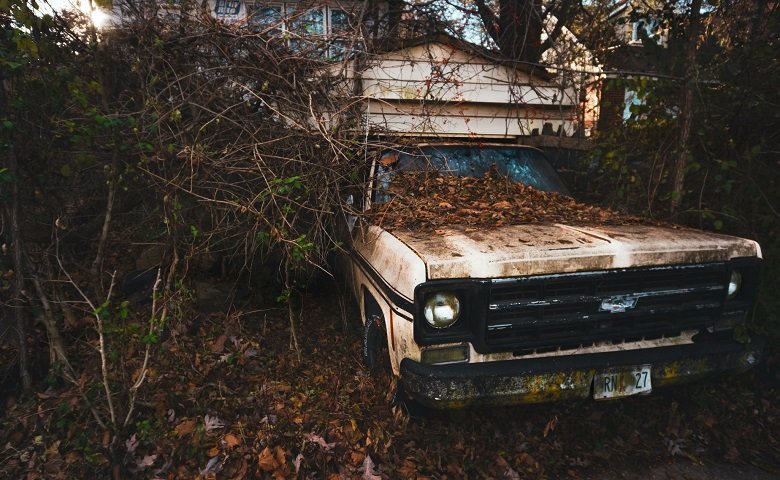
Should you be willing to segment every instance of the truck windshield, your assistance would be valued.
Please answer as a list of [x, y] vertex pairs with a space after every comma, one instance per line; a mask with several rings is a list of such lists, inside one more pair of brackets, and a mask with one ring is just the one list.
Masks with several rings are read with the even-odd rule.
[[569, 195], [568, 190], [558, 175], [541, 152], [532, 148], [512, 146], [430, 146], [418, 147], [412, 150], [387, 150], [380, 155], [377, 167], [377, 178], [376, 193], [374, 201], [380, 203], [389, 199], [388, 189], [394, 173], [401, 171], [437, 171], [444, 175], [467, 177], [483, 177], [494, 164], [498, 172], [515, 182], [524, 184], [543, 191], [556, 192]]

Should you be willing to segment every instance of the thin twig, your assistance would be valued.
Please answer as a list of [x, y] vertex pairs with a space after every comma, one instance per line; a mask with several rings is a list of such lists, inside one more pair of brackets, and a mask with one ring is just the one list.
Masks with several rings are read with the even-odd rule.
[[[144, 357], [138, 376], [135, 382], [129, 389], [130, 395], [127, 412], [123, 426], [127, 426], [133, 414], [137, 393], [146, 378], [151, 348], [151, 342], [147, 341], [145, 346]], [[158, 268], [156, 277], [152, 292], [152, 301], [151, 312], [149, 322], [148, 335], [151, 337], [158, 328], [158, 326], [164, 324], [165, 318], [165, 307], [158, 323], [155, 319], [157, 313], [158, 293], [162, 283], [161, 268]]]
[[[91, 310], [95, 319], [98, 333], [99, 343], [98, 351], [101, 359], [101, 364], [102, 382], [106, 396], [106, 400], [109, 412], [109, 417], [112, 425], [116, 426], [116, 417], [110, 385], [107, 364], [106, 345], [102, 319], [99, 310], [73, 279], [63, 264], [59, 255], [57, 255], [57, 262], [70, 283], [76, 290]], [[106, 298], [106, 304], [110, 299], [115, 285], [116, 271], [111, 274], [111, 283]]]

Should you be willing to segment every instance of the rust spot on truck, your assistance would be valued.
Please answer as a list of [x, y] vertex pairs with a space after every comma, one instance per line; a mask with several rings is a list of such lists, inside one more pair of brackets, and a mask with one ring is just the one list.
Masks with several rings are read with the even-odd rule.
[[[478, 405], [508, 405], [542, 403], [575, 398], [590, 398], [593, 394], [592, 386], [594, 377], [600, 371], [594, 367], [547, 373], [521, 372], [514, 374], [490, 375], [474, 377], [457, 377], [438, 378], [433, 376], [402, 376], [402, 382], [415, 399], [426, 405], [440, 409], [455, 409]], [[726, 354], [689, 358], [681, 358], [654, 363], [651, 372], [653, 389], [670, 385], [696, 380], [719, 373], [739, 373], [747, 370], [760, 359], [761, 345], [755, 345], [751, 348]]]
[[489, 278], [556, 273], [566, 273], [596, 269], [614, 269], [660, 265], [690, 264], [723, 261], [736, 257], [756, 256], [759, 251], [756, 242], [691, 230], [632, 225], [627, 227], [574, 227], [557, 224], [528, 224], [507, 226], [491, 230], [490, 236], [461, 227], [447, 227], [440, 236], [421, 235], [406, 231], [392, 232], [427, 264], [428, 279], [451, 278]]
[[590, 396], [592, 380], [596, 370], [548, 373], [520, 375], [515, 377], [490, 377], [480, 378], [478, 382], [448, 382], [446, 393], [441, 392], [437, 384], [430, 382], [422, 382], [413, 386], [413, 390], [421, 389], [421, 402], [437, 408], [458, 409], [476, 404], [483, 405], [511, 405], [553, 402], [573, 398], [582, 398]]

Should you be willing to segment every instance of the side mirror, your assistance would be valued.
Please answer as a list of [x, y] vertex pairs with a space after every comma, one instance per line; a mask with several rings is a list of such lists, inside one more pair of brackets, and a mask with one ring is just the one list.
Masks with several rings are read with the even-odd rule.
[[347, 225], [348, 232], [352, 232], [354, 228], [357, 221], [358, 216], [351, 213], [354, 211], [354, 206], [355, 202], [353, 194], [348, 194], [344, 201], [346, 208], [347, 213], [346, 217]]

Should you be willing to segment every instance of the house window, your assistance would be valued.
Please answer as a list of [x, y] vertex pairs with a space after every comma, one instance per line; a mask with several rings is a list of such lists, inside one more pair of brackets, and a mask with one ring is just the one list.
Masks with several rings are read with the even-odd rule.
[[330, 32], [328, 33], [335, 34], [342, 33], [348, 31], [350, 26], [349, 21], [349, 14], [343, 10], [334, 8], [329, 8], [330, 18]]
[[646, 104], [646, 99], [643, 94], [640, 96], [639, 92], [628, 89], [625, 91], [624, 104], [623, 119], [627, 121], [633, 117], [633, 118], [637, 119], [642, 117], [638, 113], [640, 107]]
[[216, 0], [215, 7], [215, 12], [217, 16], [227, 16], [236, 15], [239, 13], [241, 4], [240, 0]]
[[283, 26], [282, 6], [262, 6], [255, 4], [247, 4], [248, 25], [252, 31], [259, 32], [266, 32], [273, 36], [281, 34]]
[[313, 58], [318, 58], [324, 56], [320, 43], [326, 30], [325, 23], [325, 7], [321, 7], [303, 11], [299, 11], [296, 5], [292, 5], [288, 4], [286, 9], [288, 22], [287, 26], [290, 38], [288, 44], [293, 51], [304, 53]]
[[351, 44], [350, 42], [345, 40], [334, 39], [329, 41], [328, 58], [334, 60], [340, 60], [344, 58]]
[[636, 21], [632, 24], [632, 30], [631, 43], [641, 44], [644, 38], [652, 39], [657, 43], [661, 43], [661, 39], [659, 33], [659, 22], [655, 20], [643, 18]]
[[338, 60], [343, 59], [351, 43], [354, 39], [350, 37], [350, 21], [349, 14], [343, 10], [334, 8], [329, 8], [329, 34], [330, 34], [328, 55], [330, 59]]
[[283, 3], [256, 3], [247, 5], [248, 21], [248, 27], [257, 32], [267, 33], [273, 36], [284, 36], [287, 44], [293, 50], [305, 52], [310, 56], [327, 58], [336, 60], [343, 58], [348, 48], [353, 42], [349, 13], [341, 8], [323, 6], [304, 10], [296, 3], [291, 2]]
[[325, 18], [324, 7], [312, 9], [306, 11], [302, 13], [296, 12], [296, 6], [287, 6], [287, 15], [290, 19], [290, 29], [292, 33], [303, 36], [322, 36], [325, 32]]

